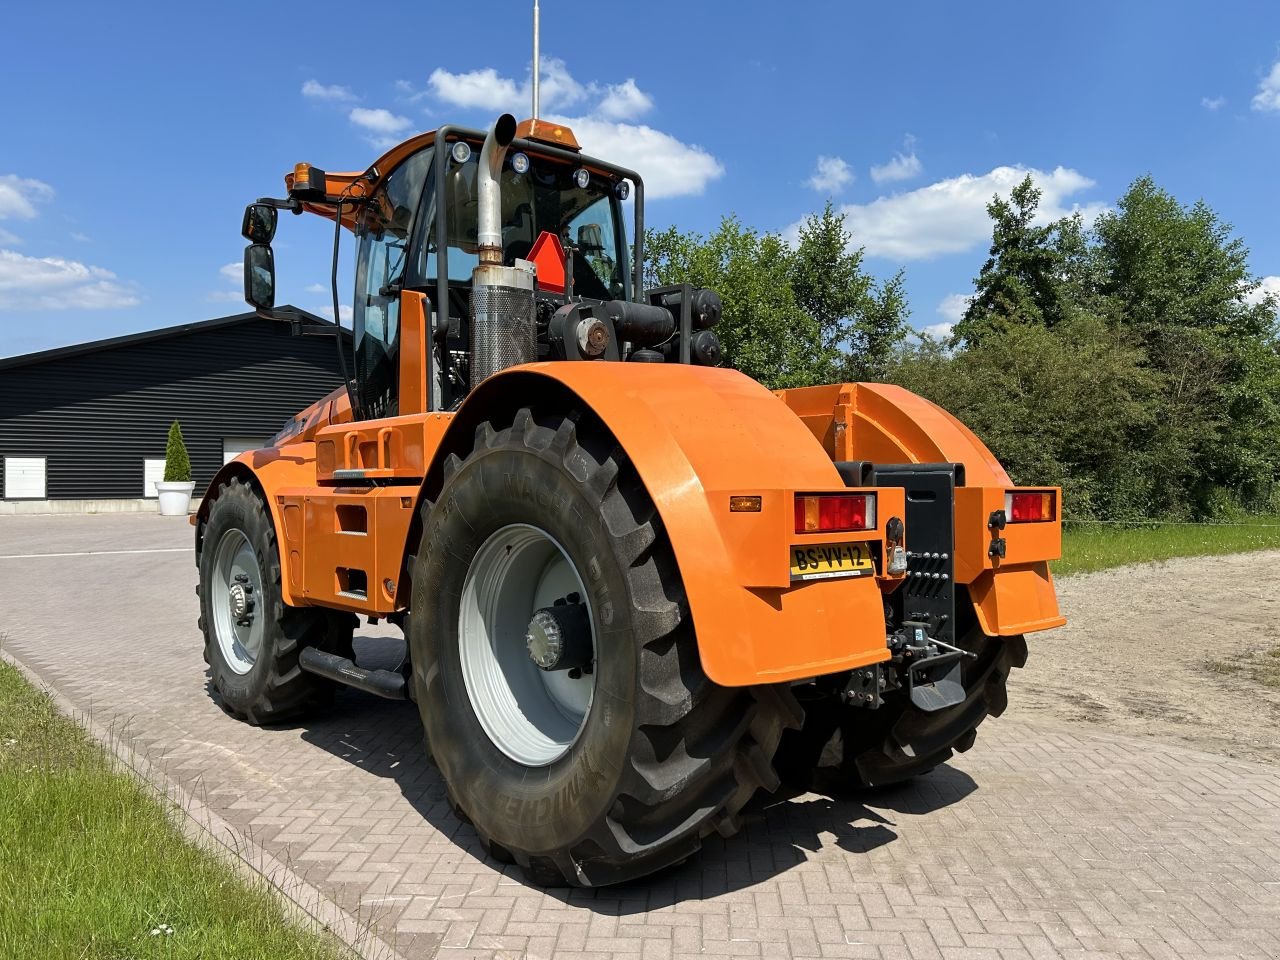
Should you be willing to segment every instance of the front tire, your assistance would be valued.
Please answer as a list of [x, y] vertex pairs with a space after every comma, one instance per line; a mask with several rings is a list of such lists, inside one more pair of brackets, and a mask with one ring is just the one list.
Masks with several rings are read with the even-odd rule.
[[331, 701], [334, 684], [301, 670], [297, 661], [302, 649], [311, 645], [349, 657], [355, 620], [353, 615], [319, 609], [286, 606], [282, 597], [278, 547], [272, 519], [259, 494], [235, 477], [220, 486], [203, 531], [199, 561], [200, 628], [204, 637], [204, 657], [210, 668], [212, 686], [224, 711], [254, 725], [285, 721]]
[[[519, 864], [535, 884], [593, 886], [632, 880], [690, 856], [710, 831], [735, 832], [737, 814], [756, 790], [778, 785], [770, 763], [784, 725], [799, 719], [788, 696], [773, 688], [733, 689], [717, 686], [703, 672], [676, 562], [654, 506], [637, 475], [602, 426], [578, 416], [536, 416], [524, 408], [509, 426], [482, 423], [467, 459], [450, 457], [440, 498], [424, 512], [422, 543], [414, 565], [412, 611], [408, 624], [415, 690], [429, 747], [457, 811], [471, 822], [494, 858]], [[551, 680], [525, 651], [533, 615], [552, 601], [571, 602], [580, 587], [590, 623], [589, 672]], [[591, 689], [568, 689], [585, 680]], [[551, 682], [561, 688], [543, 696]]]

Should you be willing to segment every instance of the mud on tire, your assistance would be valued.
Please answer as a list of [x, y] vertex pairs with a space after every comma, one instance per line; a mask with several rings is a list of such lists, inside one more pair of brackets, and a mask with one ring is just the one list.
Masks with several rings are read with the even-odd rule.
[[[407, 632], [412, 653], [413, 681], [430, 753], [439, 767], [456, 810], [474, 825], [491, 856], [518, 865], [538, 885], [603, 885], [639, 877], [690, 856], [709, 832], [734, 833], [737, 814], [756, 790], [777, 787], [771, 760], [785, 725], [798, 725], [799, 710], [787, 692], [772, 688], [723, 688], [711, 682], [701, 668], [691, 619], [674, 556], [652, 502], [624, 453], [601, 426], [584, 415], [538, 415], [523, 408], [510, 425], [484, 423], [467, 458], [450, 457], [439, 499], [424, 510], [422, 540], [414, 565], [412, 607]], [[492, 535], [515, 523], [536, 526], [559, 546], [585, 584], [595, 629], [594, 693], [578, 734], [561, 755], [542, 766], [517, 763], [487, 735], [471, 702], [461, 665], [459, 616], [466, 573]]]
[[[258, 492], [235, 477], [220, 486], [203, 529], [198, 560], [200, 611], [198, 624], [204, 638], [204, 657], [210, 668], [212, 686], [224, 711], [254, 725], [284, 721], [330, 701], [335, 688], [331, 682], [301, 670], [297, 661], [302, 648], [314, 646], [349, 657], [355, 618], [350, 614], [318, 609], [287, 606], [282, 600], [278, 546], [271, 517]], [[219, 547], [225, 537], [250, 549], [257, 566], [253, 616], [260, 625], [258, 644], [247, 670], [248, 652], [242, 657], [230, 656], [219, 639], [219, 617], [214, 609]]]

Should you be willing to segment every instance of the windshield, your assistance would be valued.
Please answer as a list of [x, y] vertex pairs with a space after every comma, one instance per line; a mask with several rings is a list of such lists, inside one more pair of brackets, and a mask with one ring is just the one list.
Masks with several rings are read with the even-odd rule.
[[[594, 172], [586, 188], [577, 187], [571, 166], [530, 155], [531, 167], [524, 175], [513, 171], [509, 156], [501, 176], [503, 259], [508, 266], [517, 258], [527, 258], [539, 235], [545, 231], [556, 235], [567, 248], [572, 244], [574, 294], [597, 300], [627, 299], [630, 279], [622, 229], [620, 205], [614, 194], [612, 181]], [[478, 152], [462, 165], [451, 161], [444, 187], [449, 237], [448, 272], [450, 283], [468, 283], [477, 262], [477, 192]], [[426, 248], [421, 266], [424, 277], [436, 277], [434, 228], [432, 241]]]

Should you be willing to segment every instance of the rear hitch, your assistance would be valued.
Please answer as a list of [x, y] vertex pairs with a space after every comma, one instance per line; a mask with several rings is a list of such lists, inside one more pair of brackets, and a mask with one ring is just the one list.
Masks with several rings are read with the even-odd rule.
[[906, 622], [894, 639], [900, 639], [900, 647], [907, 688], [911, 702], [922, 711], [933, 712], [957, 705], [965, 700], [965, 692], [961, 675], [964, 658], [976, 658], [976, 654], [929, 636], [925, 624]]

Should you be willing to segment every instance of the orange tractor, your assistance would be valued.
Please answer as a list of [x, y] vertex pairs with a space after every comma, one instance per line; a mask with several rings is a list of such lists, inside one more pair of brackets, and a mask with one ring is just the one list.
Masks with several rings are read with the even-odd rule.
[[[241, 455], [215, 477], [194, 521], [205, 651], [217, 695], [229, 714], [263, 725], [321, 706], [339, 683], [418, 704], [429, 750], [460, 816], [472, 822], [493, 858], [519, 864], [537, 884], [601, 885], [635, 878], [688, 857], [711, 831], [732, 834], [751, 795], [778, 788], [780, 773], [803, 781], [824, 759], [844, 786], [888, 784], [925, 772], [973, 743], [979, 723], [1004, 709], [1006, 676], [1027, 657], [1023, 634], [1062, 625], [1047, 563], [1060, 552], [1060, 491], [1016, 488], [983, 443], [946, 411], [898, 387], [859, 383], [772, 392], [718, 362], [719, 297], [689, 284], [643, 290], [644, 182], [637, 173], [585, 155], [566, 126], [502, 116], [487, 133], [450, 126], [409, 139], [360, 172], [335, 174], [301, 163], [286, 177], [287, 197], [250, 204], [244, 220], [246, 298], [262, 315], [306, 325], [304, 316], [275, 310], [272, 244], [279, 210], [315, 213], [335, 221], [334, 277], [344, 227], [358, 243], [351, 366], [346, 386], [295, 416], [266, 448]], [[354, 662], [351, 637], [359, 616], [401, 626], [408, 650], [401, 670], [371, 670]], [[635, 235], [629, 252], [622, 213], [633, 191]]]

